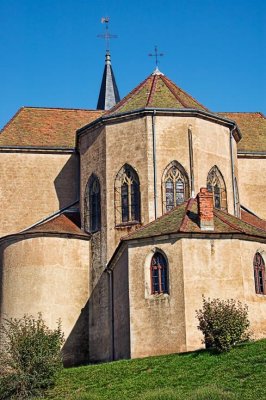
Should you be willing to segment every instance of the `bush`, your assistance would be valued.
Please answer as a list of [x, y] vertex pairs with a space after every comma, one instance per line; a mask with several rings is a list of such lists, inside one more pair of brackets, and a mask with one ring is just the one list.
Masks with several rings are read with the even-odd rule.
[[39, 394], [45, 389], [54, 384], [56, 374], [62, 367], [62, 360], [60, 350], [63, 343], [63, 335], [60, 320], [55, 330], [51, 330], [46, 326], [41, 314], [39, 314], [37, 319], [26, 315], [20, 319], [5, 319], [0, 328], [1, 339], [0, 346], [0, 399], [20, 398], [21, 399]]
[[206, 347], [214, 347], [219, 352], [229, 351], [232, 347], [238, 343], [248, 340], [250, 336], [248, 329], [250, 324], [248, 318], [248, 307], [239, 301], [232, 300], [208, 299], [207, 301], [203, 295], [203, 309], [195, 311], [199, 322], [198, 329], [202, 331], [205, 339]]

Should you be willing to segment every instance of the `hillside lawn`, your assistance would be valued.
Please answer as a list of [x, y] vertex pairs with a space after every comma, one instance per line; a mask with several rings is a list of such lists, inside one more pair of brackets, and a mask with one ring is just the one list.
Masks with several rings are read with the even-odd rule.
[[203, 351], [131, 360], [125, 360], [95, 365], [91, 365], [74, 368], [64, 369], [57, 380], [56, 386], [45, 394], [46, 399], [67, 400], [131, 399], [140, 400], [228, 400], [234, 399], [249, 400], [266, 399], [266, 340], [245, 344], [237, 347], [227, 354], [215, 354], [210, 351]]

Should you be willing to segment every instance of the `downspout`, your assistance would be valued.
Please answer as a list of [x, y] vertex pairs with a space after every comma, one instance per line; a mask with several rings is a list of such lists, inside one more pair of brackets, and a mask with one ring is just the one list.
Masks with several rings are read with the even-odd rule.
[[154, 190], [154, 219], [157, 219], [157, 190], [156, 186], [157, 180], [156, 159], [156, 133], [155, 124], [156, 110], [153, 110], [152, 119], [152, 129], [153, 147], [153, 170], [154, 174], [153, 178]]
[[191, 191], [191, 197], [194, 198], [195, 196], [194, 177], [194, 170], [193, 151], [193, 144], [192, 131], [192, 127], [193, 126], [189, 125], [188, 130], [189, 152], [190, 168], [190, 173]]
[[114, 304], [113, 285], [113, 272], [111, 269], [107, 269], [107, 271], [109, 278], [109, 297], [110, 313], [109, 317], [111, 321], [111, 332], [110, 345], [111, 349], [110, 353], [111, 361], [115, 360], [114, 359]]
[[237, 216], [236, 203], [235, 186], [235, 172], [234, 167], [233, 150], [233, 131], [235, 130], [235, 126], [231, 129], [230, 130], [230, 149], [231, 167], [232, 182], [233, 192], [233, 197], [234, 211], [234, 215]]

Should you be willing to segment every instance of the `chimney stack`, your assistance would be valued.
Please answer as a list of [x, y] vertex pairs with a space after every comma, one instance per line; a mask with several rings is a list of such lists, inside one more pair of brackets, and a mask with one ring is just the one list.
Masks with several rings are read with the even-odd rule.
[[199, 193], [198, 194], [198, 209], [200, 226], [201, 230], [214, 230], [214, 224], [213, 203], [213, 196], [212, 192], [209, 192], [207, 188], [201, 188]]

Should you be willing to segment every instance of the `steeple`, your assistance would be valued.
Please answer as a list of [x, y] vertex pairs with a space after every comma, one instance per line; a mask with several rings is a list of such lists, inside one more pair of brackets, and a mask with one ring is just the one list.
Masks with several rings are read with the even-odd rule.
[[111, 58], [110, 51], [106, 49], [105, 61], [105, 65], [99, 96], [97, 105], [97, 109], [102, 110], [108, 110], [114, 106], [114, 105], [120, 101], [120, 98], [114, 75], [111, 64]]

